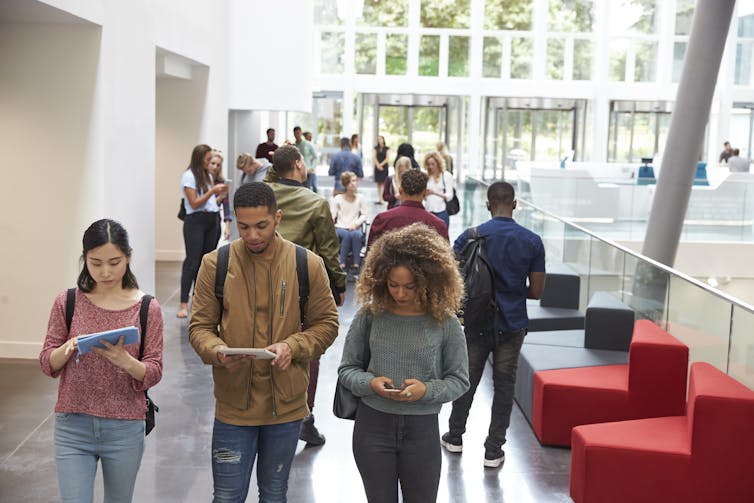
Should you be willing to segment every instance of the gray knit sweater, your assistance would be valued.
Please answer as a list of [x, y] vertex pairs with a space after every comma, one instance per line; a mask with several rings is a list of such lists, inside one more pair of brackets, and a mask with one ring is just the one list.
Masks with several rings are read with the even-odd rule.
[[[465, 339], [461, 325], [455, 316], [449, 317], [439, 323], [428, 315], [405, 316], [384, 312], [373, 317], [369, 342], [371, 357], [367, 370], [363, 361], [364, 345], [367, 341], [365, 311], [361, 310], [356, 314], [348, 332], [338, 373], [342, 383], [371, 408], [385, 413], [405, 415], [438, 414], [443, 403], [455, 400], [469, 389], [468, 359]], [[425, 383], [428, 392], [419, 400], [412, 402], [399, 402], [384, 398], [374, 393], [370, 386], [371, 379], [381, 376], [390, 377], [396, 386], [402, 385], [404, 379], [415, 378]]]

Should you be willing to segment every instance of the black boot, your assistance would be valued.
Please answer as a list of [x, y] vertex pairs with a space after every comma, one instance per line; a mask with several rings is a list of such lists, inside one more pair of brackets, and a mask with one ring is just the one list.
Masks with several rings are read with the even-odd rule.
[[324, 435], [321, 435], [314, 424], [314, 416], [310, 415], [303, 420], [302, 422], [299, 439], [307, 443], [307, 446], [320, 446], [324, 444], [326, 440]]

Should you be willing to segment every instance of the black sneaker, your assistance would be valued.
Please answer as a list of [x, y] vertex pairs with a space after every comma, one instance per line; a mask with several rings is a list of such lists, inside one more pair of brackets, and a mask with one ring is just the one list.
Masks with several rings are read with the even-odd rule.
[[491, 449], [487, 448], [485, 451], [485, 455], [484, 464], [485, 467], [494, 468], [500, 467], [504, 463], [505, 459], [505, 452], [501, 449]]
[[320, 434], [314, 423], [314, 416], [310, 415], [302, 421], [299, 439], [306, 442], [307, 446], [320, 446], [324, 444], [326, 440], [324, 435]]
[[448, 451], [454, 453], [461, 453], [463, 449], [462, 437], [459, 435], [454, 435], [449, 432], [447, 432], [442, 435], [441, 440], [441, 445]]

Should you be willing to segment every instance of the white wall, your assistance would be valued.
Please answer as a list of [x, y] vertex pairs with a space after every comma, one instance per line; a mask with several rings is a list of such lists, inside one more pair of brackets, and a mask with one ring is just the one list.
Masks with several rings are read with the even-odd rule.
[[99, 63], [100, 31], [97, 26], [78, 24], [1, 24], [0, 29], [0, 131], [5, 172], [10, 184], [3, 197], [5, 210], [0, 217], [0, 233], [3, 237], [3, 259], [0, 266], [0, 357], [31, 357], [38, 354], [54, 296], [63, 289], [76, 283], [83, 230], [95, 219], [100, 218], [103, 198], [101, 171], [95, 169], [102, 152], [98, 92], [96, 84]]
[[[6, 250], [0, 269], [0, 357], [36, 358], [43, 340], [52, 300], [58, 292], [76, 283], [83, 230], [94, 220], [105, 217], [121, 221], [129, 232], [134, 253], [131, 263], [143, 291], [154, 293], [155, 234], [170, 236], [183, 247], [177, 213], [179, 176], [195, 143], [202, 141], [224, 150], [227, 137], [228, 55], [228, 3], [205, 0], [164, 0], [160, 2], [108, 0], [27, 0], [11, 2], [9, 9], [0, 9], [0, 133], [6, 167], [16, 188], [5, 195], [6, 210], [0, 217], [0, 226]], [[182, 110], [183, 118], [190, 117], [189, 123], [179, 125], [174, 115], [164, 122], [180, 129], [173, 135], [157, 135], [157, 110], [187, 108], [166, 98], [170, 84], [157, 82], [155, 64], [158, 47], [205, 67], [185, 95], [195, 101], [195, 107]], [[159, 152], [171, 153], [171, 148], [182, 153], [156, 167]], [[185, 145], [171, 146], [172, 137], [183, 135]], [[175, 171], [162, 178], [164, 165]], [[168, 210], [161, 208], [162, 200], [169, 201]], [[166, 146], [155, 143], [165, 137]]]

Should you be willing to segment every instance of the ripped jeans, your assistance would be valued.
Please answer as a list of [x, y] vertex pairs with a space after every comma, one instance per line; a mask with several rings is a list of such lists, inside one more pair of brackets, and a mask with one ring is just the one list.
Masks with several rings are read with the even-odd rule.
[[289, 474], [297, 445], [300, 430], [301, 420], [275, 425], [251, 426], [239, 426], [227, 424], [215, 419], [212, 440], [212, 467], [214, 487], [214, 503], [236, 502], [241, 503], [245, 501], [249, 490], [250, 480], [255, 459], [258, 459], [257, 470], [257, 479], [260, 503], [285, 503], [287, 492]]

